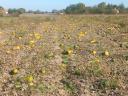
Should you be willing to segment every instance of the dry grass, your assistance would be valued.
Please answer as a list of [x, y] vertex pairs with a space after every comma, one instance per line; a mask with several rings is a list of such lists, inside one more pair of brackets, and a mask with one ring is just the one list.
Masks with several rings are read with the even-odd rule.
[[0, 17], [0, 96], [127, 96], [128, 84], [128, 15], [114, 16], [91, 16], [77, 15], [75, 16], [54, 16], [29, 17]]

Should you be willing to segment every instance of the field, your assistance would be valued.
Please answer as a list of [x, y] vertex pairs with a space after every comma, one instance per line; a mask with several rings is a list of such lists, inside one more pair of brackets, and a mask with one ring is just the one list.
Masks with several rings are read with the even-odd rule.
[[10, 17], [0, 17], [0, 96], [128, 96], [128, 15], [85, 15], [51, 15], [47, 16], [32, 16]]

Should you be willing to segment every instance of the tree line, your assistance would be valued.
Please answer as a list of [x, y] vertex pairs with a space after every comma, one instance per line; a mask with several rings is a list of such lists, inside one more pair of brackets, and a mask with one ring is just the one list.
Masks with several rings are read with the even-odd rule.
[[98, 5], [91, 7], [85, 6], [85, 4], [83, 3], [73, 4], [69, 6], [64, 10], [66, 12], [64, 13], [71, 14], [106, 14], [121, 13], [128, 13], [128, 8], [126, 8], [123, 4], [117, 5], [111, 4], [107, 4], [104, 2], [100, 3]]
[[[13, 8], [9, 8], [8, 10], [8, 14], [12, 15], [13, 16], [19, 16], [20, 14], [27, 13], [40, 14], [49, 13], [53, 13], [57, 14], [58, 13], [73, 14], [109, 14], [122, 13], [120, 14], [128, 13], [128, 8], [126, 8], [123, 4], [117, 5], [111, 4], [107, 4], [104, 2], [99, 3], [98, 5], [94, 6], [87, 6], [83, 3], [72, 4], [66, 7], [65, 9], [61, 10], [55, 10], [55, 9], [50, 12], [45, 11], [44, 13], [44, 11], [36, 10], [37, 11], [30, 10], [26, 11], [26, 9], [22, 8], [17, 8], [19, 9]], [[3, 11], [1, 11], [3, 9], [4, 11], [4, 9], [1, 5], [0, 7], [0, 17], [3, 13]]]

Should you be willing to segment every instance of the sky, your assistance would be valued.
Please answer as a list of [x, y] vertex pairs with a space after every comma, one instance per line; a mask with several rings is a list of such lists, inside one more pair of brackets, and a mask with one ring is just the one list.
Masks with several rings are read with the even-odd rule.
[[56, 9], [58, 10], [66, 8], [66, 6], [70, 5], [71, 4], [81, 3], [79, 2], [84, 3], [85, 3], [86, 6], [93, 6], [101, 2], [111, 3], [112, 4], [116, 4], [118, 5], [122, 3], [127, 7], [128, 7], [128, 0], [0, 0], [0, 6], [3, 6], [5, 8], [24, 8], [28, 10], [32, 9], [33, 10], [39, 10], [37, 9], [44, 11], [51, 11], [52, 9]]

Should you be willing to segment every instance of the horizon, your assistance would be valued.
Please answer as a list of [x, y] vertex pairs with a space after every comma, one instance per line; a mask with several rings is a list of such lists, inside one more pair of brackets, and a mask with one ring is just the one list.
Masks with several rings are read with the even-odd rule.
[[24, 0], [20, 1], [16, 0], [10, 0], [12, 1], [8, 0], [1, 0], [0, 2], [0, 6], [1, 6], [7, 9], [10, 8], [25, 8], [27, 10], [33, 10], [48, 11], [52, 11], [54, 9], [59, 10], [64, 9], [68, 6], [72, 4], [81, 3], [83, 3], [87, 6], [94, 6], [102, 2], [106, 2], [108, 5], [108, 3], [110, 4], [114, 4], [118, 5], [120, 4], [124, 4], [125, 7], [128, 7], [128, 0], [127, 1], [125, 0], [117, 0], [119, 1], [115, 0], [110, 1], [112, 0], [94, 0], [96, 1], [92, 0], [66, 0], [56, 1], [58, 0], [50, 1], [51, 0], [38, 1], [30, 0], [32, 1], [28, 0], [29, 1]]

